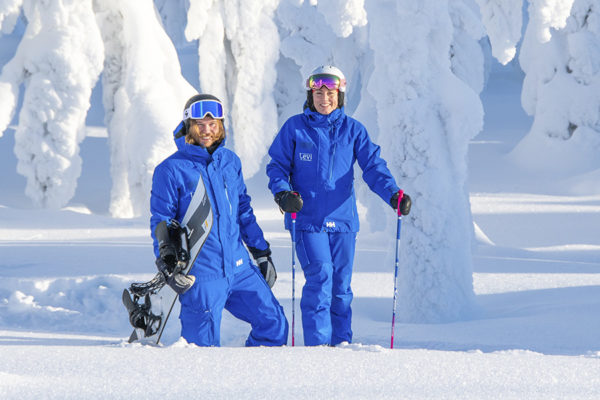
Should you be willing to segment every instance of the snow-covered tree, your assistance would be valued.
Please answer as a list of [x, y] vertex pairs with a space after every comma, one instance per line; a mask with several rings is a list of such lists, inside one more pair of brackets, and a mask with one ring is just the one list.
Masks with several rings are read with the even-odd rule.
[[600, 0], [573, 0], [560, 2], [542, 1], [529, 3], [530, 22], [526, 31], [519, 59], [522, 68], [526, 74], [522, 96], [522, 104], [526, 112], [535, 118], [530, 134], [537, 136], [543, 135], [565, 141], [577, 136], [588, 137], [582, 142], [594, 143], [597, 150], [600, 140]]
[[[103, 49], [100, 33], [95, 23], [90, 0], [53, 0], [43, 1], [25, 0], [22, 6], [25, 17], [28, 21], [26, 31], [14, 57], [4, 66], [0, 78], [0, 92], [2, 96], [0, 103], [0, 132], [5, 130], [14, 113], [20, 85], [24, 84], [25, 90], [23, 104], [19, 114], [19, 123], [15, 135], [15, 153], [18, 159], [17, 171], [27, 178], [26, 193], [37, 205], [55, 208], [64, 206], [73, 196], [81, 169], [81, 160], [79, 156], [79, 145], [85, 136], [84, 123], [90, 105], [89, 98], [100, 73], [103, 60]], [[10, 15], [14, 15], [19, 2], [13, 2]]]
[[108, 129], [111, 152], [111, 172], [113, 183], [110, 208], [111, 215], [122, 217], [138, 216], [149, 212], [148, 201], [150, 193], [152, 173], [156, 165], [175, 150], [172, 132], [182, 118], [184, 102], [196, 92], [181, 75], [180, 66], [174, 46], [161, 26], [151, 0], [124, 1], [114, 0], [94, 0], [94, 7], [106, 50], [106, 58], [103, 75], [103, 93], [106, 125]]
[[[374, 69], [368, 83], [368, 90], [376, 101], [381, 150], [399, 184], [413, 199], [413, 209], [403, 225], [401, 252], [401, 270], [399, 274], [399, 299], [400, 315], [407, 321], [436, 322], [458, 319], [472, 312], [474, 301], [471, 250], [472, 224], [466, 184], [466, 160], [468, 141], [482, 129], [483, 109], [477, 93], [454, 74], [450, 56], [456, 51], [470, 51], [454, 60], [482, 59], [481, 47], [453, 43], [453, 37], [459, 37], [454, 30], [462, 28], [461, 34], [477, 33], [471, 40], [476, 43], [481, 30], [473, 17], [461, 19], [463, 25], [454, 26], [450, 14], [460, 6], [463, 12], [471, 10], [465, 4], [436, 0], [420, 1], [401, 0], [367, 2], [371, 44], [374, 54]], [[389, 206], [374, 201], [369, 206], [369, 220], [377, 226], [387, 226], [388, 237], [394, 238], [395, 222]], [[484, 72], [481, 67], [473, 69], [480, 75]]]
[[[111, 148], [111, 170], [113, 181], [110, 210], [113, 216], [129, 217], [147, 213], [152, 172], [157, 163], [174, 150], [171, 132], [181, 119], [183, 103], [196, 91], [182, 78], [176, 51], [157, 18], [152, 1], [74, 0], [51, 0], [43, 2], [24, 0], [22, 10], [27, 21], [26, 30], [13, 59], [4, 66], [0, 80], [0, 131], [4, 132], [14, 114], [21, 83], [26, 88], [15, 137], [15, 153], [19, 160], [17, 170], [27, 178], [26, 194], [38, 205], [48, 207], [62, 207], [73, 197], [81, 168], [79, 144], [85, 136], [84, 123], [92, 90], [102, 70], [105, 117]], [[21, 6], [20, 2], [5, 3], [0, 10], [3, 31], [13, 27]]]

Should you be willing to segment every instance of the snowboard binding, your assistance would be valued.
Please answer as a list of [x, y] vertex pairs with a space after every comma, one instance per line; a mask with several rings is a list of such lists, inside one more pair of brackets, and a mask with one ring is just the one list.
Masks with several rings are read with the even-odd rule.
[[124, 289], [122, 297], [123, 302], [129, 314], [129, 320], [132, 326], [137, 329], [141, 329], [146, 337], [154, 335], [158, 330], [161, 324], [161, 317], [152, 313], [151, 308], [150, 293], [145, 294], [143, 304], [138, 301], [142, 298], [139, 296], [134, 294], [132, 299], [130, 292], [126, 289]]

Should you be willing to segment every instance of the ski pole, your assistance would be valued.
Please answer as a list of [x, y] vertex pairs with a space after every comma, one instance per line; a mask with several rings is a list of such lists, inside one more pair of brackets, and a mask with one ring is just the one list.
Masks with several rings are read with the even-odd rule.
[[400, 205], [403, 195], [403, 191], [399, 190], [399, 194], [397, 208], [397, 216], [398, 214], [397, 223], [396, 246], [395, 268], [394, 279], [393, 309], [392, 321], [391, 332], [391, 343], [390, 348], [393, 349], [394, 343], [394, 334], [395, 320], [396, 310], [397, 288], [397, 283], [399, 260], [400, 234], [401, 230], [401, 221], [402, 215], [400, 209]]
[[295, 260], [296, 244], [295, 233], [296, 217], [296, 213], [291, 213], [292, 223], [292, 283], [292, 348], [295, 344]]

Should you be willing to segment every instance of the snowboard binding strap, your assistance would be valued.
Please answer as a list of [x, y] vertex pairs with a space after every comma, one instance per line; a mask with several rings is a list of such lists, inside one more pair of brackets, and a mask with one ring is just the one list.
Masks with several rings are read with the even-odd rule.
[[124, 289], [122, 300], [129, 314], [129, 319], [131, 324], [134, 328], [143, 330], [146, 337], [154, 335], [158, 330], [161, 324], [161, 316], [156, 315], [151, 312], [151, 302], [149, 292], [144, 297], [144, 303], [139, 303], [140, 297], [134, 294], [133, 300], [128, 290]]

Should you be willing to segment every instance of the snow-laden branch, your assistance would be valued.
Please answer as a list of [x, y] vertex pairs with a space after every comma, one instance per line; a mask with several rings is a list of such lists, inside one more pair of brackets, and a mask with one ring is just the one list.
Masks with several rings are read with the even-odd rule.
[[5, 34], [9, 33], [13, 30], [19, 16], [20, 11], [22, 6], [23, 0], [2, 0], [0, 3], [0, 34], [4, 33]]
[[497, 58], [499, 62], [505, 65], [515, 57], [516, 53], [516, 46], [521, 38], [521, 33], [523, 16], [522, 13], [523, 0], [476, 0], [480, 7], [482, 16], [482, 20], [486, 28], [491, 43], [493, 56]]
[[315, 3], [319, 12], [324, 15], [326, 21], [332, 28], [335, 34], [340, 37], [348, 37], [353, 31], [354, 27], [359, 27], [367, 25], [367, 14], [364, 5], [364, 0], [322, 0]]

